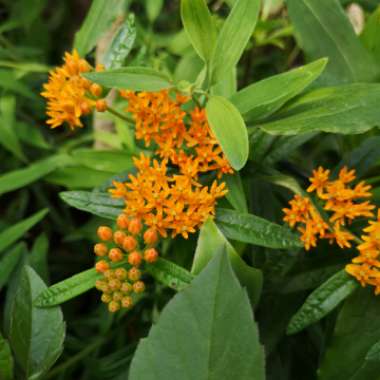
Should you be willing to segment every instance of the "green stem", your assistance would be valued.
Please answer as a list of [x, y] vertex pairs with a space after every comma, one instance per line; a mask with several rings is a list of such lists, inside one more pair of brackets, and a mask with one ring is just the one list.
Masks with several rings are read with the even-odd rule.
[[131, 124], [134, 124], [134, 119], [125, 114], [120, 112], [112, 107], [110, 106], [108, 106], [107, 109], [107, 111], [114, 115]]
[[81, 351], [76, 355], [67, 360], [67, 361], [56, 367], [48, 373], [45, 379], [50, 379], [56, 376], [60, 373], [66, 370], [71, 367], [84, 358], [99, 347], [105, 342], [106, 338], [102, 337]]

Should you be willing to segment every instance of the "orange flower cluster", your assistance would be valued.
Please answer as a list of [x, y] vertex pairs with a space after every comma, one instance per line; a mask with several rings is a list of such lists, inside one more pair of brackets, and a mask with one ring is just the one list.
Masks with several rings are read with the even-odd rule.
[[226, 195], [225, 183], [218, 184], [215, 180], [210, 187], [202, 186], [190, 175], [176, 174], [168, 175], [167, 160], [160, 162], [141, 155], [140, 159], [134, 159], [138, 171], [137, 176], [129, 175], [130, 182], [124, 183], [114, 182], [115, 188], [110, 190], [113, 196], [124, 198], [126, 205], [124, 212], [130, 217], [138, 218], [146, 225], [158, 231], [162, 237], [167, 237], [167, 231], [171, 231], [172, 238], [179, 234], [188, 239], [188, 234], [195, 232], [197, 227], [201, 225], [209, 216], [214, 214], [216, 200]]
[[329, 223], [325, 222], [319, 213], [312, 204], [309, 198], [297, 195], [290, 202], [290, 208], [283, 209], [285, 215], [284, 219], [292, 228], [301, 223], [298, 229], [301, 233], [301, 239], [304, 244], [306, 250], [316, 246], [318, 238], [328, 239], [332, 242], [336, 242], [341, 248], [351, 248], [351, 241], [355, 239], [352, 234], [344, 229], [344, 226], [359, 217], [369, 217], [373, 216], [373, 210], [375, 206], [368, 201], [362, 201], [362, 199], [371, 197], [370, 188], [372, 187], [363, 181], [354, 186], [349, 186], [356, 178], [354, 169], [350, 171], [345, 167], [341, 169], [336, 180], [330, 180], [330, 171], [321, 167], [313, 171], [313, 175], [310, 179], [311, 184], [306, 191], [311, 192], [316, 192], [318, 198], [324, 202], [324, 209], [329, 215]]
[[[94, 245], [94, 252], [99, 259], [96, 264], [95, 267], [98, 272], [103, 274], [103, 279], [96, 281], [96, 288], [102, 292], [102, 301], [108, 304], [108, 308], [110, 312], [117, 312], [121, 307], [130, 308], [133, 304], [133, 294], [138, 294], [144, 292], [145, 288], [145, 283], [141, 280], [142, 272], [141, 267], [151, 264], [157, 261], [158, 257], [158, 253], [155, 247], [158, 242], [158, 237], [157, 232], [153, 229], [149, 228], [144, 231], [140, 219], [129, 219], [125, 214], [121, 214], [117, 219], [117, 230], [113, 231], [110, 227], [102, 226], [98, 228], [97, 234], [101, 242]], [[125, 266], [112, 269], [112, 266], [118, 266], [121, 265]]]
[[[174, 100], [168, 90], [163, 90], [159, 92], [143, 92], [137, 93], [129, 91], [121, 91], [121, 95], [129, 101], [126, 111], [131, 113], [136, 123], [136, 138], [144, 141], [146, 146], [150, 146], [153, 141], [157, 146], [156, 152], [161, 158], [170, 160], [171, 163], [178, 166], [181, 173], [192, 176], [211, 171], [217, 171], [220, 178], [222, 174], [231, 174], [233, 171], [212, 132], [207, 121], [205, 110], [196, 108], [188, 114], [180, 108], [190, 99], [177, 93]], [[189, 128], [185, 122], [185, 118], [189, 118]]]
[[[92, 97], [101, 97], [102, 89], [99, 85], [92, 83], [88, 80], [82, 77], [81, 74], [94, 70], [89, 63], [80, 57], [75, 49], [72, 54], [66, 53], [64, 57], [64, 64], [50, 72], [48, 83], [44, 85], [44, 91], [40, 94], [47, 99], [47, 114], [50, 118], [47, 122], [51, 128], [55, 128], [67, 122], [71, 130], [83, 126], [80, 118], [84, 115], [88, 114], [95, 108], [100, 112], [106, 111], [107, 106], [105, 100], [101, 99], [95, 100], [86, 95], [91, 93]], [[95, 70], [102, 71], [104, 66], [98, 65]]]
[[363, 242], [357, 247], [359, 255], [352, 260], [352, 263], [346, 266], [346, 271], [360, 282], [362, 286], [371, 285], [375, 287], [375, 293], [376, 295], [380, 294], [380, 262], [379, 258], [380, 254], [380, 210], [378, 210], [377, 220], [369, 222], [369, 226], [364, 229], [365, 234], [361, 238]]
[[217, 199], [223, 197], [227, 191], [223, 182], [219, 184], [216, 180], [209, 186], [203, 186], [200, 181], [200, 175], [204, 173], [216, 172], [219, 178], [226, 173], [232, 173], [232, 169], [212, 133], [207, 122], [205, 110], [196, 108], [188, 113], [181, 108], [189, 99], [179, 94], [174, 97], [167, 90], [153, 93], [122, 91], [122, 96], [129, 100], [127, 111], [132, 113], [136, 123], [136, 138], [143, 140], [148, 147], [151, 143], [156, 144], [156, 153], [162, 161], [151, 159], [142, 155], [134, 160], [138, 175], [130, 175], [127, 183], [114, 182], [114, 189], [109, 190], [113, 196], [124, 198], [126, 205], [125, 212], [128, 217], [141, 219], [144, 224], [157, 230], [161, 236], [166, 237], [170, 231], [172, 237], [181, 234], [184, 238], [188, 238], [189, 233], [193, 233], [209, 216], [214, 214]]

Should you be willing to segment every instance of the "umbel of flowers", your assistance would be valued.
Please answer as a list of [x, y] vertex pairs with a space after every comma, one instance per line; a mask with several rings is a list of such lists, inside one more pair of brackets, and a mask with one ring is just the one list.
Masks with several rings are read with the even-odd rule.
[[[181, 236], [187, 239], [190, 233], [196, 232], [207, 218], [214, 215], [217, 200], [227, 193], [226, 184], [220, 180], [223, 175], [234, 173], [208, 124], [205, 109], [194, 107], [190, 97], [185, 96], [174, 90], [164, 90], [157, 92], [137, 92], [122, 90], [119, 94], [128, 100], [127, 113], [131, 114], [135, 122], [135, 137], [153, 150], [153, 156], [142, 154], [133, 160], [138, 173], [129, 175], [127, 182], [114, 182], [110, 192], [111, 196], [125, 199], [125, 211], [117, 218], [116, 229], [106, 226], [100, 226], [97, 232], [100, 241], [93, 247], [97, 260], [95, 267], [98, 272], [103, 274], [103, 278], [97, 281], [96, 286], [102, 293], [102, 301], [108, 304], [108, 308], [112, 312], [133, 306], [133, 294], [144, 292], [145, 286], [142, 278], [146, 265], [153, 265], [158, 258], [158, 245], [161, 238]], [[74, 51], [73, 54], [66, 53], [63, 66], [53, 70], [42, 94], [48, 101], [47, 113], [49, 117], [48, 123], [53, 129], [67, 122], [71, 129], [83, 126], [80, 118], [96, 108], [100, 112], [111, 108], [100, 97], [103, 89], [80, 75], [94, 69]], [[204, 178], [215, 178], [208, 184], [204, 184]], [[98, 66], [94, 70], [99, 71], [104, 68]]]
[[361, 218], [373, 218], [375, 206], [366, 200], [372, 196], [370, 191], [371, 186], [362, 181], [353, 185], [356, 178], [355, 170], [349, 170], [344, 166], [340, 171], [336, 180], [330, 180], [330, 171], [320, 167], [313, 172], [307, 192], [316, 194], [318, 200], [322, 201], [325, 218], [320, 214], [309, 197], [297, 195], [289, 202], [290, 208], [283, 209], [285, 215], [284, 220], [292, 227], [296, 227], [301, 234], [301, 239], [307, 251], [312, 247], [316, 247], [318, 239], [329, 239], [331, 243], [335, 242], [342, 248], [351, 248], [354, 240], [357, 244], [358, 256], [353, 259], [351, 264], [346, 265], [346, 271], [357, 279], [362, 286], [371, 285], [375, 287], [375, 295], [380, 294], [380, 209], [377, 214], [377, 220], [369, 220], [369, 226], [364, 229], [361, 238], [354, 235], [348, 228], [354, 219]]

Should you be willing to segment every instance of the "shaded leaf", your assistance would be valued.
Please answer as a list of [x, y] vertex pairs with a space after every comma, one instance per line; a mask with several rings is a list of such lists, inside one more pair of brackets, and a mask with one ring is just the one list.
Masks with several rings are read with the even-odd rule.
[[14, 366], [13, 358], [9, 344], [7, 340], [3, 338], [0, 333], [0, 380], [13, 380], [14, 378], [13, 370]]
[[[6, 285], [10, 277], [20, 261], [21, 258], [26, 249], [25, 243], [19, 243], [11, 249], [1, 256], [0, 263], [0, 290]], [[1, 380], [1, 375], [0, 378]]]
[[246, 293], [240, 286], [233, 273], [226, 254], [219, 255], [197, 276], [189, 287], [175, 296], [162, 312], [158, 324], [153, 326], [147, 338], [141, 341], [132, 362], [129, 376], [130, 380], [166, 380], [170, 378], [178, 380], [193, 379], [206, 380], [229, 379], [235, 377], [238, 372], [240, 380], [264, 380], [263, 352], [259, 342], [257, 328], [254, 321], [250, 304]]

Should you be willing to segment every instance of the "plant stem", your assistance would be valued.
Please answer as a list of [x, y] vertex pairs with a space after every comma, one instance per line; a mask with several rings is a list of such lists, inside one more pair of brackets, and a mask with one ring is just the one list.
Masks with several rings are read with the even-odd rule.
[[114, 115], [131, 124], [135, 123], [134, 122], [133, 118], [132, 118], [125, 114], [120, 112], [112, 107], [110, 106], [108, 106], [107, 109], [107, 111]]

